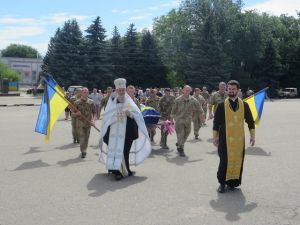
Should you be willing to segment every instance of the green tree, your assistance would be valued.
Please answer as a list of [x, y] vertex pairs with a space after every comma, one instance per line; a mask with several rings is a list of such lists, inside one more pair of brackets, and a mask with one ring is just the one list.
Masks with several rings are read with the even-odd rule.
[[177, 74], [180, 78], [186, 79], [187, 75], [186, 66], [188, 62], [188, 54], [190, 50], [191, 44], [190, 25], [187, 18], [189, 16], [181, 9], [177, 10], [173, 9], [166, 15], [159, 18], [155, 19], [153, 27], [153, 32], [159, 51], [159, 56], [161, 57], [162, 61], [169, 71], [172, 71], [172, 74]]
[[143, 75], [139, 77], [138, 85], [144, 87], [144, 88], [149, 87], [164, 87], [168, 85], [167, 81], [166, 80], [166, 69], [158, 55], [158, 50], [156, 45], [155, 40], [151, 33], [147, 30], [145, 31], [144, 31], [142, 35], [141, 46], [141, 56], [142, 54], [141, 62], [142, 66], [140, 72]]
[[84, 40], [78, 24], [76, 20], [68, 20], [61, 29], [58, 29], [54, 37], [52, 38], [48, 47], [48, 51], [44, 60], [45, 65], [43, 68], [45, 73], [51, 73], [57, 81], [61, 86], [66, 86], [79, 84], [84, 85], [88, 85], [88, 77], [86, 73], [86, 58], [84, 50]]
[[112, 79], [111, 69], [112, 65], [109, 59], [109, 50], [107, 45], [105, 41], [106, 36], [105, 33], [106, 32], [101, 23], [100, 17], [97, 17], [93, 22], [86, 30], [87, 35], [86, 36], [86, 49], [85, 47], [86, 54], [86, 58], [87, 62], [86, 66], [87, 84], [89, 88], [96, 87], [104, 88], [108, 85], [108, 81]]
[[113, 79], [120, 77], [124, 77], [123, 69], [124, 63], [123, 65], [122, 48], [122, 43], [120, 34], [117, 27], [115, 25], [112, 33], [112, 37], [110, 41], [110, 57], [112, 65], [112, 69]]
[[275, 47], [274, 42], [271, 38], [267, 43], [263, 57], [261, 60], [259, 68], [260, 77], [259, 75], [258, 79], [262, 87], [268, 86], [270, 87], [269, 94], [270, 92], [270, 97], [274, 97], [275, 95], [275, 90], [279, 88], [279, 82], [282, 74], [281, 71], [281, 66], [279, 56]]
[[136, 30], [134, 26], [134, 24], [130, 24], [128, 28], [124, 38], [124, 42], [122, 54], [123, 60], [123, 75], [125, 79], [127, 79], [128, 84], [136, 84], [143, 76], [140, 72], [142, 65], [140, 48], [138, 42], [138, 38]]
[[187, 78], [188, 82], [196, 86], [204, 85], [208, 85], [212, 87], [216, 86], [220, 81], [227, 81], [230, 77], [232, 68], [230, 62], [230, 57], [227, 56], [223, 49], [219, 36], [215, 34], [214, 25], [211, 18], [208, 17], [204, 25], [200, 31], [195, 31], [193, 34], [194, 37], [193, 42], [193, 46], [189, 55], [190, 56], [189, 63], [189, 70]]
[[14, 70], [13, 70], [8, 66], [0, 62], [0, 79], [4, 78], [8, 78], [11, 81], [19, 81], [20, 79], [19, 73]]
[[12, 57], [29, 58], [41, 58], [41, 56], [36, 49], [35, 49], [30, 46], [18, 44], [10, 44], [10, 45], [1, 51], [2, 58], [3, 57]]

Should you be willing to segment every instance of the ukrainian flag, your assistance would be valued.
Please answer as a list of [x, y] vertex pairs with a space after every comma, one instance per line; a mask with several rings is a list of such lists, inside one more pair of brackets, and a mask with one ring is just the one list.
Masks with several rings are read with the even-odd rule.
[[253, 118], [254, 121], [256, 126], [258, 126], [262, 114], [264, 102], [266, 96], [266, 92], [268, 88], [264, 88], [266, 89], [263, 89], [253, 95], [250, 96], [243, 101], [247, 102], [250, 108]]
[[52, 131], [53, 127], [61, 113], [62, 113], [69, 104], [69, 102], [64, 98], [65, 94], [63, 90], [50, 75], [45, 80], [45, 87], [44, 94], [43, 96], [39, 114], [36, 125], [35, 130], [35, 132], [40, 133], [46, 135], [46, 141], [49, 141], [51, 131]]

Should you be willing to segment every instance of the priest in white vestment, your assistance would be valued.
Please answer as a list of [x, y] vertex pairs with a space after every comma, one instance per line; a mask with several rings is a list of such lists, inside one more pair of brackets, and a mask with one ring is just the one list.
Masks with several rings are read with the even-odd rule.
[[111, 96], [108, 101], [103, 117], [102, 126], [100, 134], [100, 152], [99, 160], [106, 165], [107, 170], [115, 175], [116, 180], [120, 180], [126, 176], [131, 176], [134, 174], [130, 169], [130, 165], [137, 165], [143, 162], [151, 153], [151, 145], [143, 117], [139, 109], [130, 96], [126, 95], [126, 79], [120, 78], [114, 81], [116, 88], [116, 94]]

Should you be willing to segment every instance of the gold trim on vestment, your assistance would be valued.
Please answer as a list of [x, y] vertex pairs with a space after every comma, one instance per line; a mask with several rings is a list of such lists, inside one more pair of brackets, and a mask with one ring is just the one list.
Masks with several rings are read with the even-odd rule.
[[213, 139], [215, 139], [219, 138], [219, 132], [214, 130], [213, 131]]
[[242, 100], [238, 97], [238, 105], [236, 113], [231, 108], [229, 98], [226, 98], [224, 102], [225, 112], [226, 139], [227, 145], [227, 162], [226, 181], [240, 178], [240, 174], [243, 160], [243, 156], [245, 136], [244, 129], [244, 105]]
[[251, 129], [249, 130], [250, 132], [250, 136], [251, 138], [255, 138], [255, 129]]

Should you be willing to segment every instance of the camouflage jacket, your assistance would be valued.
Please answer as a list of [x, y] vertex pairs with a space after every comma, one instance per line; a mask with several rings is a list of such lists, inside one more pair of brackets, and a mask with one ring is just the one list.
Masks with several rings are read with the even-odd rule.
[[223, 95], [219, 93], [219, 91], [218, 91], [214, 93], [213, 93], [210, 98], [209, 100], [209, 104], [213, 106], [213, 110], [215, 113], [217, 105], [220, 103], [224, 102], [225, 98], [227, 98], [228, 95], [226, 91]]
[[156, 110], [158, 110], [159, 102], [160, 98], [159, 100], [159, 97], [152, 98], [150, 97], [148, 98], [147, 99], [145, 103], [146, 106], [149, 106], [155, 109]]
[[166, 120], [170, 118], [170, 113], [171, 115], [172, 108], [175, 102], [175, 97], [173, 96], [164, 96], [160, 99], [159, 103], [158, 110], [161, 114], [161, 118], [162, 120]]
[[[89, 99], [86, 100], [80, 99], [75, 102], [75, 105], [77, 108], [85, 118], [89, 121], [91, 121], [96, 111], [95, 109], [95, 105], [93, 100]], [[91, 126], [88, 123], [79, 117], [77, 117], [78, 119], [78, 126], [85, 127]]]
[[189, 96], [189, 98], [186, 98], [182, 95], [177, 98], [176, 97], [175, 103], [172, 109], [171, 116], [172, 117], [177, 121], [180, 120], [187, 120], [191, 121], [193, 113], [196, 112], [203, 113], [203, 110], [199, 102], [193, 96]]

